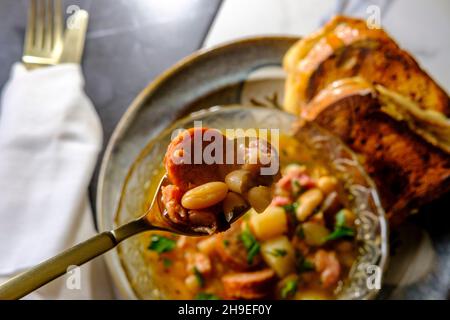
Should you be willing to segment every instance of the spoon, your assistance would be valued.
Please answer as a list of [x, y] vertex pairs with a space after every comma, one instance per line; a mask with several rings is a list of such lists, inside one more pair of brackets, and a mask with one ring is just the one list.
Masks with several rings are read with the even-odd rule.
[[[63, 252], [12, 278], [0, 286], [0, 299], [18, 299], [37, 289], [67, 272], [70, 266], [79, 266], [108, 251], [116, 246], [122, 241], [141, 232], [155, 230], [166, 231], [181, 235], [192, 236], [205, 236], [224, 231], [251, 207], [248, 205], [233, 209], [232, 215], [220, 219], [221, 215], [219, 215], [216, 226], [213, 230], [204, 228], [196, 228], [192, 225], [174, 222], [170, 217], [162, 200], [163, 193], [162, 188], [166, 186], [171, 182], [201, 184], [205, 183], [198, 178], [214, 181], [217, 176], [217, 172], [224, 171], [216, 166], [208, 166], [209, 169], [195, 167], [195, 160], [190, 162], [181, 162], [181, 167], [173, 161], [172, 156], [179, 146], [183, 151], [190, 146], [194, 148], [188, 150], [195, 150], [195, 134], [203, 134], [208, 128], [192, 128], [173, 139], [169, 145], [164, 162], [168, 175], [160, 180], [153, 199], [147, 211], [137, 219], [123, 225], [114, 230], [101, 233]], [[201, 151], [210, 144], [202, 142]], [[219, 133], [222, 140], [227, 138]], [[259, 147], [258, 143], [251, 148]], [[249, 140], [246, 141], [250, 145]]]
[[[157, 230], [166, 231], [182, 235], [193, 236], [202, 236], [209, 235], [205, 232], [197, 232], [191, 229], [177, 225], [171, 222], [164, 216], [160, 201], [161, 197], [161, 187], [168, 183], [168, 179], [164, 176], [159, 183], [157, 190], [149, 208], [142, 216], [111, 231], [103, 232], [63, 252], [12, 278], [0, 286], [0, 300], [20, 299], [29, 293], [37, 289], [67, 272], [69, 267], [74, 265], [79, 266], [104, 253], [115, 247], [122, 241], [132, 236], [145, 231]], [[247, 210], [243, 208], [242, 212], [237, 212], [227, 226], [223, 226], [215, 232], [223, 231], [229, 228], [231, 223], [240, 217]]]

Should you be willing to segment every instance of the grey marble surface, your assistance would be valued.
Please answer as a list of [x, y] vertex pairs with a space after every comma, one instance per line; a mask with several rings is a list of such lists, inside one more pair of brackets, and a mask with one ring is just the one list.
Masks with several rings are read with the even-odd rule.
[[[104, 144], [105, 146], [119, 119], [135, 96], [157, 75], [180, 59], [201, 47], [205, 36], [220, 4], [219, 0], [70, 0], [63, 0], [63, 7], [66, 8], [71, 5], [77, 5], [90, 13], [89, 25], [84, 55], [82, 64], [86, 82], [86, 92], [93, 102], [102, 121], [104, 132]], [[11, 65], [21, 60], [26, 23], [28, 0], [1, 0], [0, 5], [0, 89], [8, 79]], [[96, 174], [91, 183], [91, 199], [95, 198]]]

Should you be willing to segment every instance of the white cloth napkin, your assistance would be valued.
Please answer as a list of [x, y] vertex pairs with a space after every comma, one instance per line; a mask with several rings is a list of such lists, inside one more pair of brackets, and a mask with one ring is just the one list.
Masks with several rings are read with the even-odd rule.
[[[19, 62], [13, 66], [10, 80], [5, 86], [2, 94], [0, 114], [0, 276], [4, 279], [26, 269], [95, 234], [90, 206], [87, 200], [87, 190], [102, 143], [102, 129], [97, 113], [83, 90], [84, 81], [79, 64], [65, 64], [28, 71]], [[28, 296], [29, 298], [72, 299], [111, 298], [103, 260], [97, 259], [80, 268], [80, 286], [67, 286], [65, 276]]]

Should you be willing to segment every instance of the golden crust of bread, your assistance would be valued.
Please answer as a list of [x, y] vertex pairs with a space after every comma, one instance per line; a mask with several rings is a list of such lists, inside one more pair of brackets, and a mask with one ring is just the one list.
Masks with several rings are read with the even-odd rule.
[[285, 107], [287, 111], [297, 113], [322, 89], [337, 79], [359, 76], [372, 83], [380, 84], [405, 96], [419, 103], [422, 108], [437, 111], [450, 116], [450, 101], [446, 92], [437, 85], [407, 52], [403, 50], [381, 29], [369, 29], [363, 20], [341, 17], [336, 17], [314, 34], [301, 40], [290, 49], [286, 55], [283, 64], [287, 74], [285, 97]]
[[450, 190], [450, 157], [448, 153], [430, 143], [414, 132], [406, 122], [396, 120], [383, 110], [383, 99], [380, 99], [380, 93], [369, 86], [365, 87], [358, 81], [351, 91], [351, 80], [339, 87], [347, 87], [347, 90], [324, 90], [305, 108], [304, 117], [309, 120], [313, 120], [339, 136], [355, 151], [364, 156], [364, 166], [377, 185], [383, 205], [390, 221], [394, 225], [400, 224], [411, 211], [439, 197]]
[[319, 30], [303, 38], [291, 47], [286, 54], [283, 60], [283, 66], [287, 73], [284, 107], [287, 111], [297, 114], [306, 102], [305, 93], [309, 77], [320, 64], [324, 60], [333, 54], [336, 49], [356, 41], [369, 38], [376, 39], [389, 39], [388, 35], [381, 29], [368, 29], [364, 21], [343, 16], [335, 16]]
[[[368, 29], [366, 25], [365, 21], [344, 16], [334, 16], [330, 21], [325, 24], [322, 28], [311, 34], [304, 37], [290, 48], [283, 59], [283, 65], [287, 72], [294, 72], [301, 69], [301, 60], [309, 54], [309, 60], [315, 60], [316, 57], [320, 61], [318, 55], [325, 57], [333, 53], [334, 50], [344, 45], [347, 45], [355, 41], [370, 38], [375, 39], [379, 38], [384, 39], [389, 39], [389, 36], [381, 29]], [[310, 51], [319, 43], [319, 49], [313, 53]]]
[[320, 64], [309, 79], [306, 91], [306, 98], [308, 102], [322, 89], [335, 80], [350, 77], [358, 76], [397, 92], [402, 95], [416, 102], [424, 109], [433, 110], [450, 115], [449, 97], [418, 65], [413, 58], [390, 42], [369, 39], [356, 42], [339, 49], [331, 56]]

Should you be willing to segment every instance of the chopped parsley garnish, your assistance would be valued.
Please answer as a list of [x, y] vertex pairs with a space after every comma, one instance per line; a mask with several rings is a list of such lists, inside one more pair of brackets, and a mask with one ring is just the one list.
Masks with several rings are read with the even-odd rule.
[[196, 300], [220, 300], [220, 297], [217, 296], [213, 294], [204, 292], [199, 292], [195, 297]]
[[162, 236], [158, 235], [152, 235], [151, 237], [151, 241], [148, 247], [149, 250], [155, 251], [160, 254], [166, 252], [173, 250], [175, 248], [176, 244], [175, 240]]
[[310, 261], [304, 258], [300, 266], [300, 272], [306, 272], [315, 270], [315, 266], [314, 266], [313, 262]]
[[284, 299], [291, 297], [296, 293], [298, 284], [297, 280], [288, 280], [281, 290], [281, 297]]
[[288, 204], [283, 206], [283, 208], [286, 212], [287, 213], [294, 216], [295, 218], [297, 207], [298, 209], [299, 203], [297, 202], [293, 202], [295, 203]]
[[230, 243], [230, 241], [226, 239], [224, 240], [223, 241], [223, 245], [226, 247], [228, 247]]
[[240, 239], [242, 242], [247, 251], [247, 263], [252, 265], [254, 257], [260, 252], [260, 245], [255, 238], [248, 228], [246, 228], [240, 235]]
[[171, 266], [173, 262], [171, 262], [173, 261], [167, 258], [164, 258], [163, 260], [163, 264], [165, 268], [167, 268]]
[[286, 256], [287, 252], [285, 249], [281, 249], [277, 248], [273, 250], [268, 252], [267, 253], [276, 257], [282, 257]]
[[345, 211], [341, 210], [336, 214], [336, 219], [334, 231], [326, 237], [326, 241], [334, 240], [340, 238], [349, 237], [353, 237], [355, 234], [355, 230], [345, 225], [346, 223]]
[[315, 269], [314, 263], [306, 259], [301, 253], [297, 251], [296, 254], [297, 258], [296, 263], [297, 271], [298, 273], [302, 273], [307, 272], [314, 271]]
[[351, 228], [347, 227], [340, 227], [338, 228], [337, 228], [330, 234], [326, 237], [326, 241], [334, 240], [340, 238], [348, 237], [352, 237], [355, 235], [355, 231]]
[[300, 183], [299, 180], [295, 179], [294, 179], [292, 180], [291, 181], [291, 186], [292, 192], [294, 197], [297, 197], [303, 190], [303, 188]]
[[204, 287], [205, 282], [203, 276], [199, 271], [196, 266], [195, 268], [194, 266], [193, 272], [194, 270], [194, 274], [198, 283], [200, 287]]

